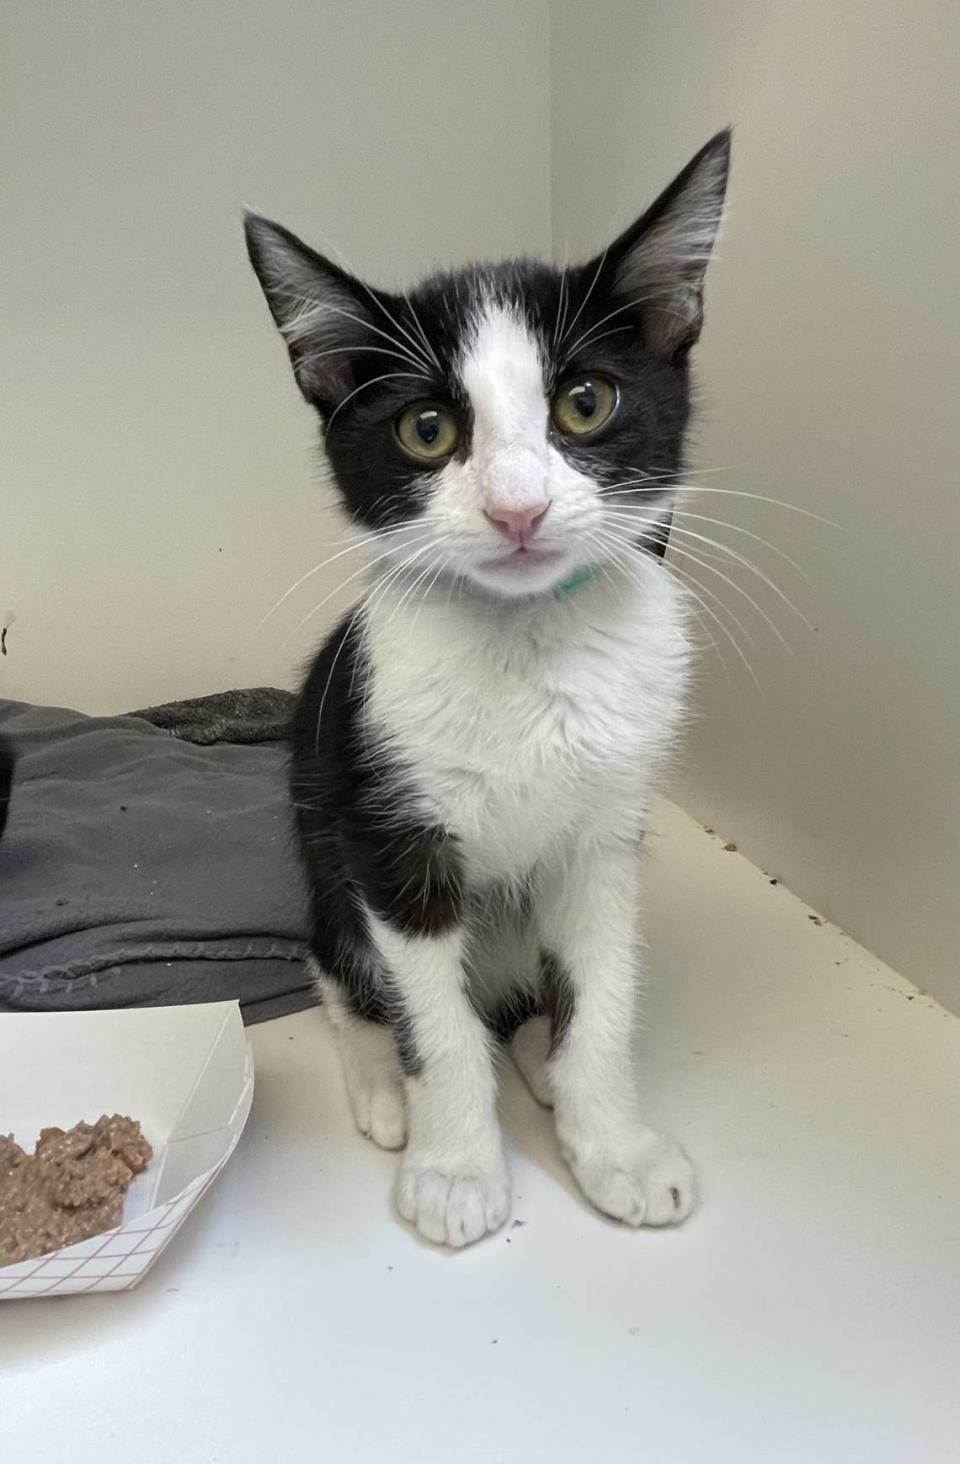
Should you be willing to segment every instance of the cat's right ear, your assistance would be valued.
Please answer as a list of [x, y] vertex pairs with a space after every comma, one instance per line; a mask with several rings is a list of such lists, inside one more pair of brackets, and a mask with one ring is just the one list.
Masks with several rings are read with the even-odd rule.
[[243, 218], [248, 253], [275, 321], [286, 342], [297, 383], [305, 398], [326, 417], [355, 385], [353, 357], [359, 350], [369, 348], [372, 327], [363, 286], [354, 278], [308, 246], [283, 226], [248, 211]]

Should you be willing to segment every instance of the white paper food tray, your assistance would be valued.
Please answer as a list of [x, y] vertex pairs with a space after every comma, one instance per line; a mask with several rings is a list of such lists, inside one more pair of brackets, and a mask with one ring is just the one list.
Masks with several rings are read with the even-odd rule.
[[127, 1193], [122, 1226], [51, 1254], [0, 1268], [0, 1299], [130, 1289], [141, 1279], [232, 1154], [246, 1122], [253, 1096], [253, 1062], [236, 1002], [87, 1012], [0, 1015], [0, 1127], [31, 1153], [42, 1127], [67, 1127], [117, 1112], [138, 1120], [155, 1153], [146, 1171], [135, 1179]]

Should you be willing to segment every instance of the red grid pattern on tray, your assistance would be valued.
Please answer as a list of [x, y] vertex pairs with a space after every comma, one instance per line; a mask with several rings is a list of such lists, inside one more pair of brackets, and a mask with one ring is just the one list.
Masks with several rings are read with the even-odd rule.
[[[51, 1274], [57, 1264], [62, 1264], [71, 1246], [38, 1258], [30, 1271], [6, 1281], [0, 1269], [0, 1296], [48, 1296], [58, 1294], [81, 1294], [97, 1289], [118, 1289], [116, 1282], [127, 1281], [127, 1289], [140, 1279], [163, 1249], [181, 1222], [208, 1189], [225, 1162], [225, 1157], [198, 1186], [193, 1183], [185, 1192], [157, 1208], [155, 1222], [146, 1228], [116, 1228], [97, 1238], [100, 1242], [94, 1251], [81, 1257], [67, 1274]], [[121, 1239], [131, 1243], [118, 1252], [111, 1249], [113, 1243]], [[105, 1260], [114, 1262], [105, 1270], [99, 1269]], [[133, 1269], [121, 1270], [125, 1263], [133, 1262]], [[149, 1242], [159, 1237], [155, 1245]]]
[[[89, 1290], [113, 1275], [120, 1265], [131, 1257], [132, 1251], [124, 1251], [105, 1272], [98, 1266], [112, 1242], [125, 1234], [122, 1227], [105, 1233], [94, 1251], [78, 1259], [72, 1269], [63, 1276], [55, 1263], [61, 1263], [70, 1247], [42, 1256], [30, 1271], [0, 1286], [0, 1294], [49, 1295], [58, 1292], [75, 1293]], [[172, 1201], [158, 1210], [158, 1223], [146, 1231], [137, 1231], [138, 1236], [173, 1227], [162, 1223], [172, 1206]], [[146, 1254], [151, 1261], [158, 1252], [159, 1248]], [[45, 1279], [48, 1283], [42, 1287], [35, 1283]], [[144, 1265], [138, 1274], [145, 1270]]]

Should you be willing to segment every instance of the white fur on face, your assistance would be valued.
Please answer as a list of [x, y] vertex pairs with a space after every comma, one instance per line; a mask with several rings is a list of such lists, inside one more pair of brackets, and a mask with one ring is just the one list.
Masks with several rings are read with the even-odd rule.
[[494, 305], [478, 321], [461, 366], [461, 377], [473, 408], [474, 422], [471, 455], [474, 476], [486, 507], [523, 508], [543, 503], [550, 497], [551, 455], [557, 456], [547, 441], [548, 415], [544, 377], [544, 366], [536, 340], [516, 315]]
[[[437, 474], [425, 518], [427, 526], [447, 536], [444, 547], [458, 571], [504, 595], [537, 593], [559, 582], [577, 568], [596, 560], [597, 554], [585, 536], [601, 523], [603, 506], [594, 481], [569, 464], [548, 438], [549, 410], [545, 384], [546, 368], [539, 344], [517, 312], [498, 302], [489, 302], [479, 316], [463, 356], [459, 373], [471, 405], [473, 420], [469, 455], [465, 461], [452, 460]], [[520, 554], [484, 516], [502, 510], [537, 509], [548, 502], [550, 511], [527, 551]]]

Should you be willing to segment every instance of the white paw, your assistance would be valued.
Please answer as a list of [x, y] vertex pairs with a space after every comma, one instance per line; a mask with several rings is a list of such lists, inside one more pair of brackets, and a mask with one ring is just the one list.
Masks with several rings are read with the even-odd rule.
[[356, 1081], [347, 1087], [356, 1126], [362, 1134], [372, 1139], [379, 1147], [389, 1150], [401, 1149], [405, 1144], [407, 1137], [406, 1098], [401, 1079], [378, 1077], [370, 1082]]
[[549, 1083], [547, 1067], [551, 1036], [549, 1019], [544, 1016], [537, 1016], [527, 1020], [518, 1030], [512, 1040], [511, 1051], [515, 1063], [535, 1098], [546, 1107], [553, 1107], [553, 1097]]
[[676, 1143], [652, 1134], [635, 1145], [614, 1153], [596, 1149], [587, 1154], [568, 1155], [572, 1170], [586, 1197], [603, 1213], [630, 1226], [674, 1224], [684, 1220], [692, 1210], [695, 1200], [694, 1172], [688, 1157]]
[[402, 1073], [393, 1036], [388, 1028], [353, 1018], [331, 1006], [331, 1016], [338, 1034], [342, 1066], [351, 1109], [357, 1128], [384, 1149], [402, 1149], [407, 1139], [407, 1102]]
[[401, 1168], [397, 1184], [396, 1199], [398, 1211], [428, 1241], [457, 1248], [473, 1243], [501, 1226], [509, 1215], [510, 1199], [508, 1175], [503, 1165], [485, 1171], [463, 1172], [407, 1161]]

